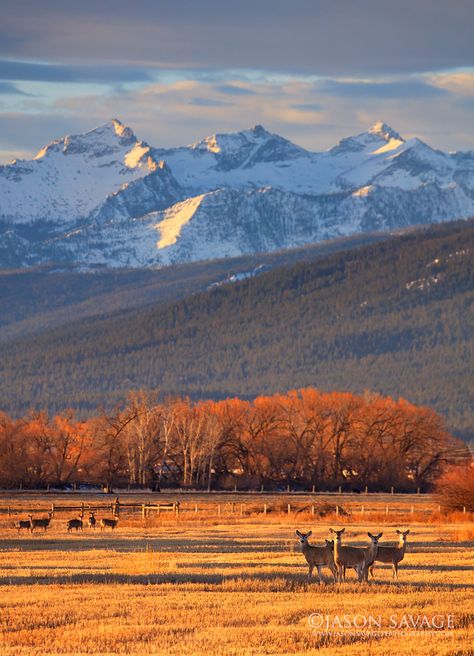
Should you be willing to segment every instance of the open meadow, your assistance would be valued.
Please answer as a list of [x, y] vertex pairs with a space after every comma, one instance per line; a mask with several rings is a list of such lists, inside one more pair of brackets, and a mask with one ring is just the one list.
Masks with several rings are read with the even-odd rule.
[[[78, 513], [56, 510], [48, 529], [17, 533], [12, 524], [30, 508], [48, 509], [52, 496], [26, 495], [16, 498], [0, 498], [2, 509], [11, 506], [11, 514], [0, 514], [0, 656], [33, 656], [57, 654], [206, 656], [347, 654], [365, 656], [474, 654], [474, 526], [471, 515], [439, 516], [434, 501], [421, 495], [401, 498], [340, 498], [340, 515], [319, 516], [321, 504], [334, 503], [334, 498], [318, 499], [313, 510], [310, 497], [249, 497], [215, 496], [207, 508], [205, 496], [182, 495], [180, 514], [130, 512], [122, 508], [116, 529], [90, 530], [84, 517], [84, 531], [66, 532], [66, 521]], [[294, 530], [313, 531], [310, 543], [321, 544], [330, 537], [329, 528], [346, 526], [344, 544], [368, 546], [367, 531], [384, 532], [380, 544], [396, 543], [396, 528], [410, 528], [407, 551], [395, 582], [389, 565], [377, 565], [374, 580], [360, 584], [351, 569], [344, 583], [333, 584], [328, 568], [323, 570], [326, 582], [308, 581], [308, 569]], [[100, 500], [79, 494], [73, 501], [91, 504]], [[71, 501], [64, 496], [54, 500], [58, 507]], [[110, 511], [97, 513], [97, 517], [112, 516]]]

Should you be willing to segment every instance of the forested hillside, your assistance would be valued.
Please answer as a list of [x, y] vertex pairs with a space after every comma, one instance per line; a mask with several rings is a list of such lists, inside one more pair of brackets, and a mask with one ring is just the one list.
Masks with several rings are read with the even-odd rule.
[[16, 413], [24, 412], [31, 404], [56, 410], [69, 406], [89, 411], [101, 404], [110, 405], [125, 395], [129, 389], [147, 388], [199, 397], [254, 396], [311, 385], [323, 390], [344, 390], [358, 392], [368, 389], [396, 397], [400, 395], [414, 403], [432, 406], [447, 417], [449, 428], [464, 437], [472, 436], [474, 423], [473, 359], [474, 313], [474, 221], [443, 225], [328, 257], [318, 261], [281, 268], [231, 286], [224, 286], [169, 305], [78, 322], [37, 337], [34, 341], [24, 339], [2, 345], [0, 352], [1, 399], [4, 410]]
[[389, 238], [389, 233], [369, 233], [331, 240], [295, 249], [170, 266], [156, 269], [97, 269], [85, 272], [72, 267], [58, 267], [54, 264], [30, 269], [0, 270], [0, 342], [30, 334], [35, 334], [83, 318], [97, 316], [158, 303], [168, 303], [207, 289], [211, 286], [262, 273], [278, 266], [287, 266], [303, 261], [325, 257], [336, 252]]

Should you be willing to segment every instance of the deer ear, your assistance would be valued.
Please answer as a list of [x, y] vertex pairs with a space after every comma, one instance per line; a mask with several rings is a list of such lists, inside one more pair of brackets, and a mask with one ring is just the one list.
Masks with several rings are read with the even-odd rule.
[[311, 530], [307, 533], [307, 537], [310, 537], [312, 534], [312, 530]]
[[408, 529], [405, 533], [405, 535], [408, 535], [410, 533], [410, 529]]
[[371, 533], [369, 532], [367, 532], [368, 537], [371, 538], [373, 537]]
[[383, 535], [382, 531], [381, 533], [379, 533], [377, 537], [378, 537], [379, 540]]
[[333, 528], [329, 528], [329, 530], [331, 533], [335, 533], [336, 532]]
[[345, 528], [344, 528], [343, 529], [342, 528], [340, 532], [341, 534], [345, 532]]
[[399, 534], [401, 534], [401, 531], [397, 529], [396, 528], [396, 533]]
[[297, 530], [295, 531], [297, 536], [300, 537], [301, 537], [301, 532], [300, 534], [299, 530]]

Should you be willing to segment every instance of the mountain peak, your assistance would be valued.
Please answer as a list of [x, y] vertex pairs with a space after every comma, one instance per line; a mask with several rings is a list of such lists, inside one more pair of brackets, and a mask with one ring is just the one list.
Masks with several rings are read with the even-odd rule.
[[125, 125], [119, 120], [115, 118], [112, 118], [107, 125], [111, 125], [114, 130], [116, 135], [120, 137], [129, 139], [134, 137], [134, 134], [131, 128]]
[[387, 124], [381, 120], [377, 120], [374, 124], [368, 131], [369, 134], [375, 135], [380, 137], [388, 141], [393, 139], [403, 141], [403, 140], [399, 133], [394, 130]]
[[256, 136], [261, 136], [267, 135], [271, 134], [260, 124], [257, 124], [249, 131], [251, 132]]

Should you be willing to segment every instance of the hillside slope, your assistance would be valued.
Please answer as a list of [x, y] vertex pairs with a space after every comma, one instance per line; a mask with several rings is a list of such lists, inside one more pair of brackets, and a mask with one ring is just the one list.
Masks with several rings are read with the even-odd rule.
[[335, 252], [390, 238], [390, 233], [366, 233], [322, 242], [300, 248], [208, 261], [188, 263], [155, 269], [105, 269], [88, 272], [66, 267], [47, 266], [14, 270], [0, 270], [0, 342], [38, 333], [88, 317], [92, 317], [144, 307], [148, 305], [168, 303], [208, 289], [214, 285], [230, 284], [241, 279], [257, 275], [279, 266], [288, 266], [301, 261], [309, 261], [325, 257]]
[[19, 413], [32, 404], [58, 409], [69, 406], [91, 409], [102, 403], [111, 405], [131, 388], [145, 387], [197, 396], [254, 395], [310, 385], [326, 390], [339, 389], [361, 392], [366, 388], [434, 407], [446, 416], [451, 429], [466, 437], [474, 432], [474, 396], [472, 370], [474, 343], [474, 220], [435, 227], [310, 262], [278, 269], [230, 286], [224, 286], [168, 305], [78, 322], [30, 340], [12, 341], [0, 348], [0, 393], [5, 409]]

